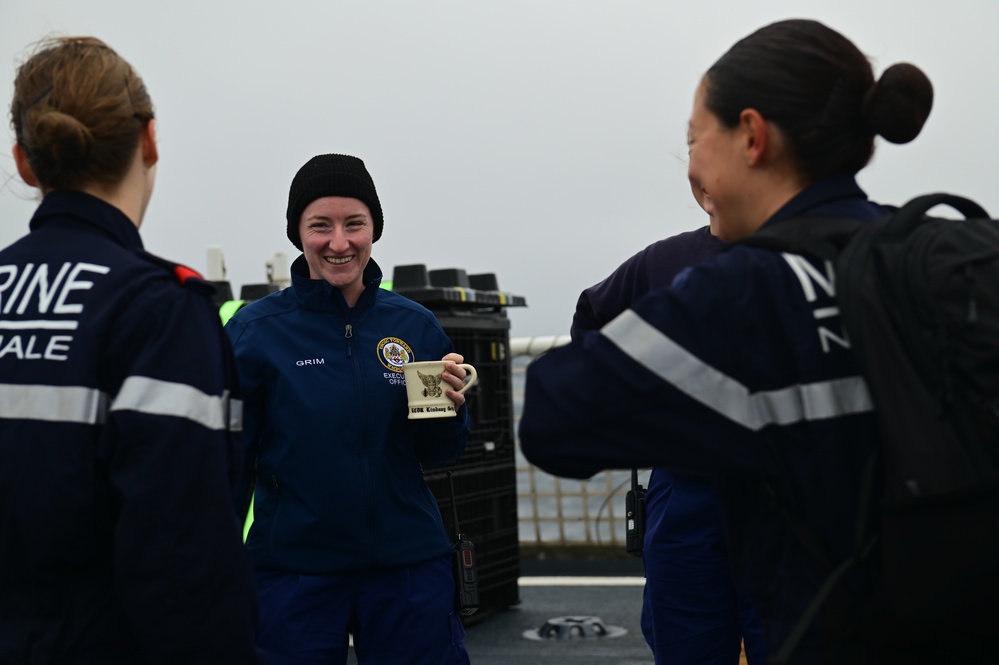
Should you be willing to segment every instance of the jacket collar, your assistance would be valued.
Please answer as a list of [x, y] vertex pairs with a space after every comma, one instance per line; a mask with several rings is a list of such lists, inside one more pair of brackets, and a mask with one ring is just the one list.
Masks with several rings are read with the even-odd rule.
[[67, 218], [99, 231], [124, 247], [135, 250], [143, 250], [143, 244], [137, 228], [131, 220], [119, 209], [92, 195], [72, 190], [56, 190], [47, 194], [33, 215], [29, 227], [33, 231], [47, 224], [64, 222]]
[[[346, 315], [350, 310], [339, 288], [335, 287], [324, 280], [310, 279], [308, 266], [303, 253], [293, 263], [290, 270], [293, 290], [299, 301], [308, 308], [325, 311], [338, 311]], [[365, 287], [353, 309], [362, 310], [370, 308], [375, 302], [383, 275], [381, 267], [370, 257], [362, 276]]]
[[776, 212], [765, 224], [770, 224], [779, 220], [801, 215], [838, 216], [850, 217], [866, 221], [872, 221], [888, 213], [888, 209], [869, 200], [852, 175], [840, 175], [817, 180], [796, 195]]

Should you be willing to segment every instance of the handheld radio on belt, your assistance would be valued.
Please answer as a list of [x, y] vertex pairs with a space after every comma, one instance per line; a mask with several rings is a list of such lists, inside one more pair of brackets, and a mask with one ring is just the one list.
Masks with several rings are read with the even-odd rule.
[[641, 557], [643, 553], [643, 545], [645, 529], [645, 506], [646, 490], [638, 482], [638, 470], [633, 468], [631, 474], [631, 488], [626, 495], [626, 552], [633, 556]]
[[475, 613], [479, 607], [478, 582], [475, 549], [473, 542], [464, 534], [460, 533], [452, 476], [450, 469], [447, 473], [449, 486], [455, 536], [455, 544], [453, 548], [455, 552], [456, 603], [459, 614], [468, 616]]

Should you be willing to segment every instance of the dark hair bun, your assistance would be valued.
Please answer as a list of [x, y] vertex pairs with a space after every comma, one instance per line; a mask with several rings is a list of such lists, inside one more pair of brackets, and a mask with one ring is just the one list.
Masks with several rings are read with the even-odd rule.
[[899, 63], [888, 68], [865, 96], [863, 110], [865, 122], [870, 130], [893, 144], [902, 144], [911, 141], [918, 136], [930, 113], [933, 101], [933, 87], [928, 77], [917, 66], [907, 63]]
[[34, 128], [34, 144], [38, 154], [52, 163], [48, 166], [58, 172], [63, 169], [72, 171], [83, 166], [90, 157], [94, 139], [90, 130], [78, 119], [70, 115], [57, 111], [49, 111], [39, 115]]

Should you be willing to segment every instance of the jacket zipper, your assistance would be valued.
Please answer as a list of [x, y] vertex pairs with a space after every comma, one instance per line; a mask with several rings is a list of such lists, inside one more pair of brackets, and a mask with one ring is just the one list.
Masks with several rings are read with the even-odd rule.
[[[376, 518], [375, 497], [372, 491], [372, 476], [370, 468], [368, 437], [366, 418], [362, 418], [361, 425], [361, 438], [363, 450], [362, 458], [364, 469], [367, 498], [365, 504], [368, 510], [368, 522], [369, 534], [367, 539], [369, 543], [373, 543], [375, 539], [376, 527]], [[366, 413], [365, 394], [363, 388], [363, 372], [358, 362], [354, 359], [354, 364], [358, 393], [363, 401], [360, 410], [361, 415]], [[353, 359], [352, 347], [353, 329], [352, 324], [348, 322], [345, 326], [345, 337], [347, 341], [347, 357]], [[377, 548], [373, 546], [370, 552], [371, 561], [377, 562], [378, 555]]]

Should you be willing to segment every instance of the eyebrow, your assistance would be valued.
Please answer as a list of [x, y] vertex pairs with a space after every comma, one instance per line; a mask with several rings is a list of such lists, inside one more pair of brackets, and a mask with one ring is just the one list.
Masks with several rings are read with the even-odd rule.
[[[306, 218], [305, 222], [322, 221], [330, 222], [334, 219], [325, 215], [316, 214]], [[345, 217], [343, 221], [353, 221], [358, 220], [367, 221], [368, 217], [362, 213], [355, 213]]]

